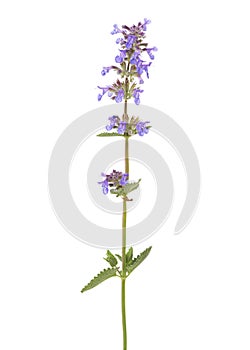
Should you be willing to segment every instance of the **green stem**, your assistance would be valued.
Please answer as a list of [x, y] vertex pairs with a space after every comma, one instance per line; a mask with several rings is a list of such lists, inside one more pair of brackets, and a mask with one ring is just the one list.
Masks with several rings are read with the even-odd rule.
[[127, 337], [126, 316], [126, 296], [125, 292], [126, 282], [126, 218], [127, 214], [126, 201], [124, 198], [123, 203], [123, 209], [122, 230], [122, 268], [121, 289], [121, 293], [122, 313], [122, 318], [123, 338], [123, 350], [127, 350]]
[[[127, 338], [126, 315], [126, 231], [127, 209], [127, 200], [123, 198], [123, 204], [122, 227], [122, 266], [121, 289], [121, 295], [122, 317], [123, 339], [123, 350], [127, 350]], [[129, 153], [128, 136], [125, 136], [125, 173], [129, 173]], [[124, 110], [124, 116], [126, 119], [127, 115], [127, 101], [125, 101]]]

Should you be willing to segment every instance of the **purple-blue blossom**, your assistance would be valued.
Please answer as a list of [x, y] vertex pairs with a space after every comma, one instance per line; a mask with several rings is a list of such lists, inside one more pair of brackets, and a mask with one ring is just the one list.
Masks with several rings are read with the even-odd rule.
[[108, 73], [112, 67], [103, 67], [103, 71], [102, 69], [101, 73], [103, 76], [107, 74], [105, 73]]
[[136, 88], [135, 90], [134, 88], [133, 95], [135, 104], [138, 105], [140, 104], [140, 93], [141, 93], [145, 90], [142, 90], [138, 88]]
[[111, 33], [113, 35], [119, 33], [121, 33], [121, 31], [118, 27], [117, 24], [114, 24], [113, 26], [114, 28]]
[[141, 121], [137, 123], [136, 127], [137, 133], [138, 131], [139, 136], [144, 136], [145, 133], [146, 135], [149, 131], [149, 130], [146, 125], [146, 124], [150, 123], [149, 121], [143, 122]]
[[152, 53], [152, 51], [156, 52], [158, 49], [155, 47], [151, 48], [147, 48], [146, 51], [148, 54], [151, 60], [154, 60], [155, 57]]
[[125, 50], [120, 50], [120, 55], [117, 55], [115, 58], [116, 63], [122, 63], [124, 59], [126, 56], [127, 51]]
[[[115, 61], [117, 65], [112, 65], [107, 67], [103, 67], [101, 73], [104, 77], [112, 68], [120, 77], [114, 83], [110, 85], [108, 96], [118, 104], [124, 100], [127, 101], [132, 97], [137, 105], [140, 104], [140, 94], [142, 91], [139, 86], [144, 83], [144, 74], [149, 78], [149, 68], [154, 58], [154, 54], [157, 50], [156, 46], [149, 47], [145, 41], [147, 26], [151, 21], [145, 18], [144, 21], [140, 22], [136, 25], [129, 26], [123, 25], [119, 28], [117, 24], [114, 24], [111, 34], [118, 34], [116, 42], [119, 46], [119, 51], [115, 57]], [[98, 95], [98, 100], [100, 101], [105, 93], [103, 90], [103, 93]], [[135, 78], [138, 78], [137, 83], [135, 83]]]
[[118, 124], [118, 123], [120, 119], [118, 116], [114, 116], [114, 115], [108, 118], [109, 122], [110, 123], [106, 126], [106, 130], [109, 131], [117, 124]]
[[149, 64], [143, 64], [143, 69], [146, 73], [148, 79], [149, 78], [148, 67], [153, 63], [151, 62], [147, 63]]
[[109, 188], [108, 188], [109, 186], [108, 181], [105, 174], [102, 173], [101, 175], [106, 177], [105, 178], [103, 181], [97, 183], [100, 184], [101, 184], [103, 193], [105, 195], [109, 192]]
[[129, 173], [124, 173], [114, 170], [113, 169], [112, 173], [108, 174], [101, 173], [102, 176], [106, 178], [102, 181], [98, 182], [102, 187], [103, 194], [107, 195], [109, 191], [109, 187], [111, 187], [113, 189], [117, 189], [121, 187], [121, 186], [125, 186], [128, 182]]
[[122, 102], [124, 95], [124, 90], [123, 89], [119, 89], [115, 98], [115, 101], [118, 103]]
[[140, 54], [140, 51], [135, 51], [131, 57], [130, 62], [132, 64], [137, 65], [138, 58]]
[[100, 101], [105, 93], [107, 93], [110, 88], [110, 86], [104, 87], [102, 87], [98, 86], [98, 88], [102, 90], [102, 94], [98, 94], [98, 101]]
[[126, 47], [127, 49], [131, 49], [133, 45], [136, 40], [137, 39], [135, 35], [129, 35], [127, 39]]
[[118, 128], [117, 132], [120, 134], [124, 134], [126, 131], [127, 126], [127, 122], [122, 122], [124, 121], [120, 122]]
[[120, 181], [120, 185], [124, 186], [125, 185], [128, 183], [128, 175], [129, 177], [128, 173], [124, 173], [122, 176], [121, 180]]
[[143, 29], [145, 32], [147, 29], [147, 24], [150, 24], [151, 22], [152, 21], [145, 18], [144, 20]]

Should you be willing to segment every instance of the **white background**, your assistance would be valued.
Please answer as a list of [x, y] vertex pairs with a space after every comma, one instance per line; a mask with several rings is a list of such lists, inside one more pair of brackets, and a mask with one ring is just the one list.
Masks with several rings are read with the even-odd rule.
[[0, 12], [0, 42], [1, 180], [0, 292], [1, 349], [62, 349], [121, 349], [120, 286], [117, 280], [110, 280], [82, 296], [80, 289], [104, 264], [102, 258], [104, 251], [82, 244], [67, 233], [56, 219], [50, 204], [47, 189], [48, 163], [52, 149], [60, 133], [77, 117], [99, 106], [96, 97], [98, 92], [96, 86], [102, 82], [100, 71], [103, 65], [112, 64], [115, 53], [114, 38], [109, 34], [114, 23], [132, 25], [147, 16], [153, 22], [148, 28], [148, 41], [159, 49], [142, 97], [142, 102], [163, 111], [179, 123], [191, 139], [199, 157], [202, 174], [202, 191], [198, 209], [191, 223], [181, 235], [175, 237], [170, 228], [175, 226], [173, 219], [148, 241], [135, 248], [139, 251], [152, 244], [153, 248], [150, 256], [128, 281], [127, 304], [129, 349], [213, 350], [230, 349], [249, 350], [250, 303], [249, 206], [249, 122], [250, 64], [249, 37], [250, 29], [248, 1], [156, 1], [151, 2], [119, 1], [13, 1], [1, 1]]

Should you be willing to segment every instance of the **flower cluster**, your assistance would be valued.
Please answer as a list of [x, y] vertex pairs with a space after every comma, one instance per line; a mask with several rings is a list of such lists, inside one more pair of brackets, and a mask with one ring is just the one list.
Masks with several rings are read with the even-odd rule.
[[103, 174], [100, 174], [106, 178], [102, 181], [97, 183], [102, 185], [102, 190], [105, 195], [108, 194], [109, 190], [109, 186], [110, 187], [117, 190], [118, 189], [123, 187], [121, 186], [125, 186], [128, 182], [128, 176], [130, 176], [126, 173], [124, 173], [114, 170], [113, 169], [112, 173], [108, 174], [101, 173]]
[[121, 135], [125, 135], [130, 136], [137, 134], [140, 136], [143, 136], [149, 132], [149, 127], [147, 124], [151, 123], [148, 121], [142, 122], [144, 121], [140, 121], [138, 117], [132, 117], [126, 121], [122, 120], [117, 116], [114, 115], [108, 118], [109, 122], [110, 123], [106, 125], [106, 129], [107, 131], [111, 131], [113, 129], [117, 129], [117, 133]]
[[[104, 77], [110, 70], [114, 71], [124, 79], [123, 81], [117, 80], [114, 84], [104, 87], [97, 86], [103, 92], [98, 94], [98, 100], [100, 101], [107, 92], [109, 97], [119, 103], [124, 99], [126, 101], [133, 97], [135, 104], [140, 104], [140, 95], [143, 91], [138, 84], [144, 84], [143, 76], [144, 72], [149, 79], [149, 74], [148, 69], [154, 60], [154, 56], [153, 52], [157, 51], [156, 47], [149, 48], [147, 43], [144, 42], [147, 26], [151, 21], [145, 18], [143, 23], [139, 22], [137, 26], [133, 25], [130, 27], [124, 25], [120, 28], [115, 24], [111, 35], [118, 34], [120, 37], [115, 41], [119, 46], [119, 54], [115, 56], [115, 61], [119, 66], [114, 65], [102, 68], [101, 73]], [[151, 61], [147, 62], [142, 56], [145, 52]], [[136, 83], [135, 78], [139, 79]]]

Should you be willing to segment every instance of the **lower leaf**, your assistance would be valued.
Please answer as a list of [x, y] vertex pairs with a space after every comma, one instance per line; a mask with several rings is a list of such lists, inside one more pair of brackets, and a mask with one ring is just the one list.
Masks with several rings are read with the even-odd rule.
[[95, 287], [104, 281], [112, 277], [117, 276], [116, 273], [117, 272], [116, 268], [107, 268], [109, 269], [105, 269], [102, 271], [89, 282], [81, 291], [81, 293], [82, 293]]

